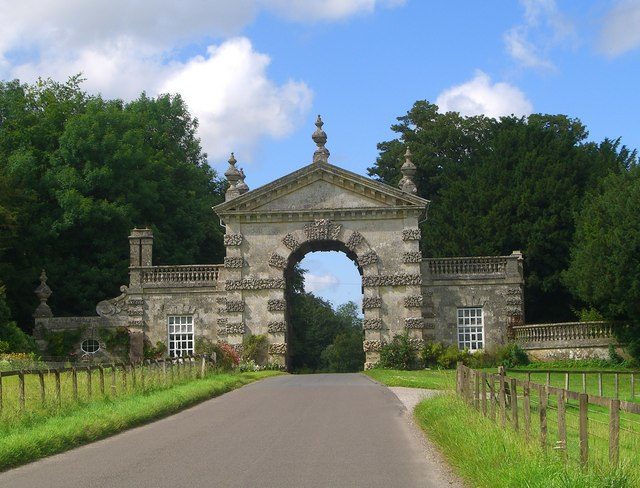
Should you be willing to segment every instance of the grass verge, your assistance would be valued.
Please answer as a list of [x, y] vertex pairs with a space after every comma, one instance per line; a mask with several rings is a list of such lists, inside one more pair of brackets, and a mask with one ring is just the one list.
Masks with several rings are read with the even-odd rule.
[[527, 444], [520, 435], [508, 429], [503, 430], [496, 424], [482, 416], [451, 394], [446, 394], [422, 402], [416, 408], [414, 413], [416, 420], [432, 441], [440, 447], [444, 455], [460, 476], [472, 486], [482, 488], [522, 487], [529, 488], [539, 487], [622, 488], [640, 486], [640, 474], [628, 465], [616, 470], [600, 466], [591, 467], [587, 472], [572, 464], [565, 465], [555, 453], [545, 454], [535, 445]]
[[420, 370], [410, 371], [387, 369], [371, 369], [363, 373], [375, 380], [388, 386], [394, 386], [443, 390], [448, 389], [454, 389], [455, 385], [455, 370]]
[[263, 371], [237, 374], [218, 374], [180, 384], [167, 389], [141, 393], [113, 399], [106, 398], [49, 418], [37, 418], [32, 421], [19, 424], [4, 430], [0, 439], [0, 471], [71, 449], [80, 445], [100, 439], [138, 425], [172, 414], [197, 403], [260, 379], [280, 374], [274, 371]]

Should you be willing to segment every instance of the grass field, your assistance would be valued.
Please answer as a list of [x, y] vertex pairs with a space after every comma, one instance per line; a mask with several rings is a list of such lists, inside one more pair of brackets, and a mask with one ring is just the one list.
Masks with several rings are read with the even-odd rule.
[[455, 388], [455, 378], [456, 372], [453, 370], [421, 370], [409, 371], [385, 369], [371, 369], [363, 373], [375, 380], [388, 386], [395, 386], [432, 389], [442, 390]]
[[82, 444], [96, 440], [135, 426], [173, 413], [192, 405], [257, 380], [282, 373], [272, 371], [226, 374], [209, 374], [201, 379], [190, 379], [173, 386], [152, 388], [142, 391], [135, 391], [116, 397], [105, 396], [77, 404], [70, 404], [65, 407], [46, 410], [37, 410], [21, 417], [0, 423], [0, 471], [46, 456], [67, 450]]
[[[551, 450], [544, 453], [535, 441], [525, 442], [522, 435], [509, 428], [503, 429], [496, 423], [483, 417], [452, 394], [448, 393], [420, 403], [415, 411], [416, 420], [432, 441], [436, 443], [455, 470], [472, 486], [484, 488], [521, 487], [538, 487], [623, 488], [640, 486], [640, 475], [636, 463], [625, 457], [622, 469], [612, 470], [605, 465], [596, 463], [585, 472], [574, 463], [565, 464], [559, 454]], [[637, 457], [637, 450], [632, 455]]]

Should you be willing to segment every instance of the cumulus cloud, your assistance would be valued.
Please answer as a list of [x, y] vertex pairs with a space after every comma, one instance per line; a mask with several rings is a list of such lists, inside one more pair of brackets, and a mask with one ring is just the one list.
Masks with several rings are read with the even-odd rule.
[[495, 118], [512, 114], [520, 116], [531, 114], [533, 106], [522, 91], [515, 86], [502, 82], [492, 83], [490, 77], [482, 71], [477, 71], [472, 79], [462, 84], [454, 86], [443, 91], [437, 98], [436, 103], [442, 112], [453, 111], [459, 112], [463, 115], [468, 116], [481, 114]]
[[555, 70], [555, 64], [548, 58], [552, 49], [568, 41], [572, 44], [575, 38], [575, 30], [573, 25], [559, 10], [555, 0], [521, 0], [520, 2], [524, 9], [524, 18], [522, 23], [513, 27], [506, 32], [503, 37], [506, 49], [510, 56], [523, 67], [541, 70]]
[[[144, 91], [151, 95], [167, 92], [179, 92], [187, 102], [190, 110], [199, 120], [203, 146], [213, 160], [222, 157], [232, 150], [237, 150], [245, 161], [251, 157], [251, 151], [263, 137], [282, 137], [290, 133], [311, 104], [313, 92], [303, 81], [291, 80], [278, 84], [269, 78], [267, 70], [271, 60], [267, 54], [255, 51], [249, 40], [237, 34], [262, 10], [270, 10], [292, 21], [334, 21], [374, 10], [378, 5], [389, 6], [400, 5], [404, 0], [327, 0], [323, 2], [308, 2], [300, 0], [185, 0], [181, 2], [141, 0], [97, 0], [88, 4], [81, 0], [25, 0], [18, 2], [0, 0], [0, 17], [4, 20], [0, 33], [0, 77], [32, 81], [39, 77], [49, 77], [60, 80], [81, 72], [86, 79], [85, 88], [91, 92], [100, 92], [105, 96], [132, 99]], [[209, 44], [205, 51], [186, 59], [178, 54], [183, 47]], [[224, 39], [213, 45], [214, 38]]]
[[328, 273], [326, 274], [318, 275], [310, 273], [306, 273], [304, 276], [305, 282], [305, 291], [315, 293], [330, 289], [335, 287], [340, 284], [340, 280], [334, 275]]
[[640, 2], [636, 0], [621, 0], [608, 13], [604, 19], [599, 40], [599, 49], [606, 55], [612, 57], [618, 56], [634, 49], [640, 46]]

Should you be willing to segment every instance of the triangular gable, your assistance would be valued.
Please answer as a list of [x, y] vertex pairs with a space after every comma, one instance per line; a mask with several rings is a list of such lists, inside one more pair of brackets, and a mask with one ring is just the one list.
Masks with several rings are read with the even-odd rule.
[[429, 201], [387, 185], [326, 163], [313, 163], [276, 180], [213, 208], [219, 214], [242, 212], [250, 212], [324, 209], [401, 207], [426, 208]]

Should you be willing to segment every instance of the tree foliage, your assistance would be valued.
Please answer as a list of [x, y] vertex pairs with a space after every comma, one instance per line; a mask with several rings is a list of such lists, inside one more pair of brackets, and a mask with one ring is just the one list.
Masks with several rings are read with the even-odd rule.
[[88, 95], [81, 88], [80, 77], [73, 77], [63, 84], [48, 80], [29, 85], [16, 81], [0, 83], [0, 276], [7, 285], [7, 297], [12, 310], [23, 328], [28, 328], [36, 301], [33, 292], [41, 268], [46, 268], [53, 292], [50, 303], [56, 314], [92, 314], [97, 301], [116, 293], [120, 285], [127, 282], [128, 252], [127, 234], [135, 226], [151, 225], [155, 236], [154, 254], [157, 261], [166, 264], [184, 264], [194, 262], [220, 262], [223, 255], [222, 232], [210, 208], [222, 200], [222, 183], [208, 165], [196, 134], [197, 125], [179, 96], [163, 95], [151, 99], [144, 94], [130, 103]]
[[562, 115], [533, 114], [528, 117], [503, 117], [498, 120], [481, 116], [463, 117], [456, 113], [439, 113], [437, 106], [421, 100], [391, 128], [399, 137], [377, 145], [380, 153], [369, 174], [395, 186], [401, 175], [399, 170], [406, 145], [410, 146], [417, 169], [417, 183], [420, 196], [431, 199], [428, 220], [422, 224], [422, 251], [426, 257], [489, 255], [506, 255], [517, 249], [524, 253], [526, 281], [525, 305], [528, 322], [572, 319], [571, 307], [575, 305], [572, 295], [561, 279], [561, 273], [569, 266], [570, 246], [575, 230], [575, 215], [581, 207], [586, 191], [597, 187], [607, 174], [623, 172], [635, 159], [635, 155], [617, 141], [605, 140], [600, 143], [586, 142], [587, 129], [579, 120]]

